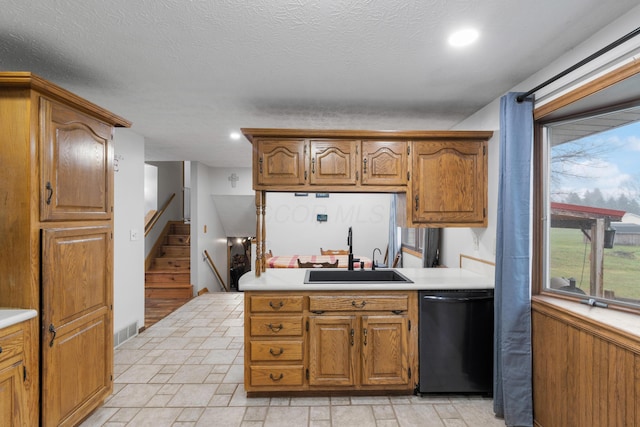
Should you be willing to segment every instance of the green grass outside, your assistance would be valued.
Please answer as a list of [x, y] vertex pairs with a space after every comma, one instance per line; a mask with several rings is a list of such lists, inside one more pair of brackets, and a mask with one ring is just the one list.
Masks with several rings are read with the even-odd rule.
[[[589, 264], [590, 242], [585, 245], [584, 236], [580, 230], [574, 229], [551, 228], [550, 233], [550, 277], [558, 276], [568, 278], [573, 276], [576, 280], [576, 286], [589, 293], [590, 268]], [[640, 300], [640, 246], [628, 246], [614, 245], [613, 249], [605, 249], [603, 275], [604, 289], [614, 291], [617, 298], [630, 298]]]

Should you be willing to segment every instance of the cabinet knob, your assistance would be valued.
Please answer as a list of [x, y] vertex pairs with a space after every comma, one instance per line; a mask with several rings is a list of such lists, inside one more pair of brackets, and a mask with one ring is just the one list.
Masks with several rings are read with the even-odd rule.
[[0, 353], [4, 352], [3, 351], [2, 347], [0, 347]]

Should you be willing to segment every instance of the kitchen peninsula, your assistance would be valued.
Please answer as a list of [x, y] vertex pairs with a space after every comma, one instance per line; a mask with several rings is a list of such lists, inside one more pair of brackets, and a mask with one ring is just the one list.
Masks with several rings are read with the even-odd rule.
[[396, 271], [412, 282], [372, 283], [305, 283], [306, 269], [271, 269], [258, 277], [247, 273], [240, 279], [239, 289], [245, 292], [245, 388], [249, 396], [281, 394], [314, 395], [326, 393], [336, 394], [411, 394], [418, 384], [418, 291], [449, 289], [493, 289], [493, 279], [464, 269], [452, 268], [400, 268]]

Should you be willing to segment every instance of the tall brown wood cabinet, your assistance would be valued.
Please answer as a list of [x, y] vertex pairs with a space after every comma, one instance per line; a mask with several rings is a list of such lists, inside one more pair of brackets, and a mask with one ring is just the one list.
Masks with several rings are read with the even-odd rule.
[[114, 127], [130, 127], [129, 122], [31, 73], [3, 72], [0, 76], [0, 156], [2, 160], [0, 171], [0, 235], [4, 241], [0, 248], [0, 306], [37, 309], [40, 341], [32, 343], [38, 354], [40, 378], [27, 397], [30, 413], [39, 413], [41, 426], [76, 425], [101, 403], [112, 392], [113, 378], [113, 150], [112, 135]]

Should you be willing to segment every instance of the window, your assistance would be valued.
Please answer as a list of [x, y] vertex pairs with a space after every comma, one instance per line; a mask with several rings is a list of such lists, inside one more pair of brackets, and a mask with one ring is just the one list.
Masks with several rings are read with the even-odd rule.
[[424, 229], [420, 228], [402, 228], [402, 238], [401, 240], [402, 248], [408, 249], [416, 253], [416, 255], [421, 256], [423, 246], [424, 238]]
[[604, 112], [558, 119], [541, 125], [542, 205], [542, 285], [545, 292], [573, 297], [587, 302], [622, 307], [640, 308], [640, 184], [640, 106], [626, 106]]

